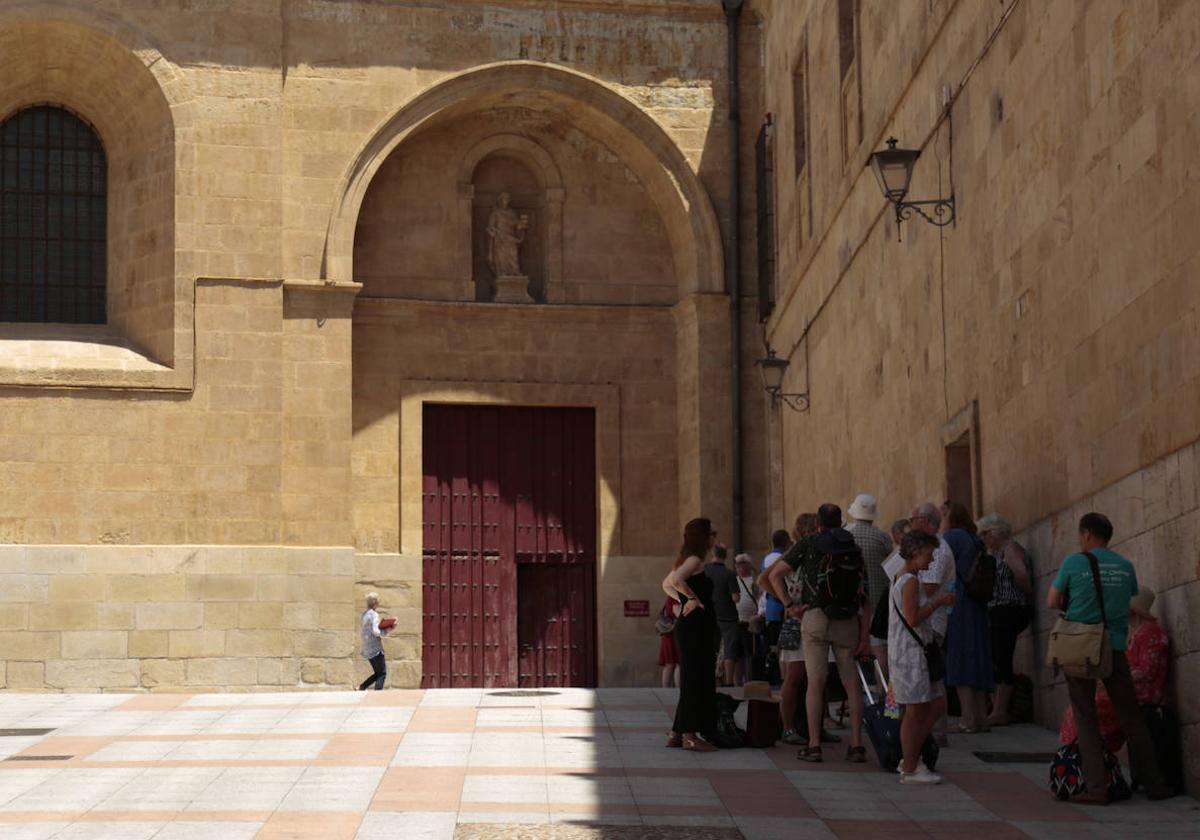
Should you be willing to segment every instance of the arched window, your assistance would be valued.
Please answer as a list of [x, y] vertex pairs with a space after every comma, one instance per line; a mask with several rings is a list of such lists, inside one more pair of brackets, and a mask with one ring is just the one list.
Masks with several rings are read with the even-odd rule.
[[94, 128], [62, 107], [39, 105], [20, 110], [0, 124], [0, 322], [106, 323], [106, 217], [107, 165], [105, 151]]

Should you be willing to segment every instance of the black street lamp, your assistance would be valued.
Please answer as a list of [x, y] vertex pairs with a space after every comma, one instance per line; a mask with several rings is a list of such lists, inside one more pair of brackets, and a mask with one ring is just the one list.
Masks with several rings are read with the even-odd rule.
[[785, 392], [783, 388], [784, 376], [789, 365], [789, 360], [778, 358], [774, 350], [768, 349], [767, 357], [756, 360], [755, 364], [759, 367], [765, 391], [771, 396], [773, 402], [777, 403], [781, 402], [796, 411], [801, 412], [806, 411], [809, 407], [809, 393]]
[[[952, 193], [949, 197], [930, 200], [906, 201], [914, 167], [920, 154], [919, 150], [897, 148], [897, 139], [891, 136], [887, 141], [887, 149], [874, 152], [870, 159], [870, 166], [874, 171], [884, 195], [894, 206], [898, 229], [901, 222], [911, 219], [914, 211], [927, 221], [939, 227], [955, 222], [955, 201]], [[931, 208], [927, 214], [925, 207]]]

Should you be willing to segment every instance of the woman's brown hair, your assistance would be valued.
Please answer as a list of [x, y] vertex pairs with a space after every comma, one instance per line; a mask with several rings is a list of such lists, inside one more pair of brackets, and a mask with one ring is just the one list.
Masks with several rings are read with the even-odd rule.
[[976, 526], [965, 506], [959, 502], [947, 501], [943, 507], [943, 519], [948, 528], [960, 528], [972, 533], [976, 533]]
[[687, 523], [684, 530], [683, 541], [679, 554], [672, 568], [678, 568], [689, 556], [697, 556], [703, 560], [708, 552], [709, 546], [708, 542], [712, 531], [710, 519], [705, 518], [696, 518]]

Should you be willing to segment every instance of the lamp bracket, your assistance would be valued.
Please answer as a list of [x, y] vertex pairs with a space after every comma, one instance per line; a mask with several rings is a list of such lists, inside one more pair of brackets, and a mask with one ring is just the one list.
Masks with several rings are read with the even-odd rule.
[[[900, 224], [913, 218], [914, 212], [933, 225], [940, 227], [955, 224], [956, 220], [955, 207], [955, 199], [953, 195], [946, 198], [941, 198], [933, 200], [911, 201], [894, 201], [898, 238], [900, 233]], [[925, 207], [930, 208], [930, 212], [926, 212]]]
[[808, 392], [800, 393], [785, 393], [781, 392], [772, 395], [774, 401], [785, 405], [794, 411], [802, 413], [807, 412], [810, 406], [809, 397]]

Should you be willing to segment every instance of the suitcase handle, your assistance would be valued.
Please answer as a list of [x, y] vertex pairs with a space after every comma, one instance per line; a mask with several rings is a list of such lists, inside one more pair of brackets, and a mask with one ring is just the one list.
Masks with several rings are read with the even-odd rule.
[[[874, 705], [877, 701], [872, 694], [865, 674], [863, 668], [862, 660], [856, 660], [856, 667], [864, 692], [867, 703]], [[881, 666], [877, 658], [872, 656], [870, 661], [874, 664], [875, 674], [881, 691], [885, 693], [886, 681]], [[885, 698], [881, 697], [880, 702]]]

